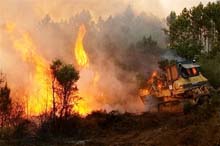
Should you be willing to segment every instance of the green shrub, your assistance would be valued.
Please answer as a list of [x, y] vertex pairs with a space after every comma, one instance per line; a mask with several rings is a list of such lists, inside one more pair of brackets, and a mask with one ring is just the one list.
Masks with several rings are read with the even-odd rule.
[[220, 86], [220, 53], [215, 56], [211, 58], [206, 56], [201, 56], [199, 60], [199, 62], [201, 66], [201, 70], [204, 76], [207, 77], [212, 86], [216, 87], [214, 88], [219, 88]]

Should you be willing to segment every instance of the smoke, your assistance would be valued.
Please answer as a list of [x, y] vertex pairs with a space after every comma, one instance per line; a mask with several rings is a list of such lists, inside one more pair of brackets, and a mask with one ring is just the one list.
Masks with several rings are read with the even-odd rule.
[[[64, 19], [61, 21], [54, 21], [54, 16], [46, 15], [42, 17], [41, 8], [37, 9], [32, 4], [27, 1], [14, 1], [10, 0], [2, 11], [4, 14], [1, 21], [0, 62], [0, 66], [7, 75], [8, 81], [12, 88], [13, 96], [17, 97], [26, 92], [31, 81], [30, 73], [32, 69], [31, 65], [24, 62], [19, 54], [14, 48], [5, 27], [8, 22], [12, 22], [16, 24], [15, 29], [20, 32], [28, 32], [36, 46], [38, 54], [42, 56], [49, 65], [53, 59], [58, 58], [62, 59], [67, 63], [72, 63], [77, 67], [73, 51], [75, 41], [77, 36], [77, 32], [80, 24], [85, 24], [87, 32], [84, 42], [84, 46], [89, 58], [89, 68], [85, 69], [80, 69], [80, 79], [78, 83], [79, 92], [90, 93], [97, 96], [85, 95], [87, 105], [94, 110], [103, 109], [108, 111], [115, 110], [133, 112], [140, 112], [144, 110], [144, 106], [141, 102], [137, 94], [138, 88], [138, 83], [137, 76], [142, 75], [147, 76], [147, 74], [157, 67], [157, 62], [165, 45], [165, 38], [162, 30], [165, 26], [163, 22], [156, 16], [144, 12], [138, 13], [130, 6], [125, 5], [123, 0], [121, 3], [121, 8], [124, 8], [122, 12], [114, 12], [115, 15], [104, 18], [98, 16], [96, 22], [90, 11], [84, 10], [67, 17], [71, 12], [68, 11], [59, 15]], [[5, 14], [8, 8], [11, 13]], [[63, 6], [59, 2], [55, 5]], [[103, 11], [98, 9], [96, 13]], [[39, 4], [36, 0], [34, 5]], [[64, 0], [62, 4], [67, 5]], [[54, 10], [54, 14], [59, 10]], [[8, 7], [9, 3], [13, 6]], [[153, 40], [159, 42], [157, 44]], [[15, 6], [16, 4], [22, 7]], [[93, 85], [94, 81], [97, 84]], [[97, 77], [96, 81], [93, 80]]]
[[[94, 18], [95, 19], [99, 18], [99, 16], [106, 18], [111, 15], [116, 15], [120, 13], [129, 5], [130, 5], [134, 8], [135, 12], [139, 13], [142, 11], [147, 11], [157, 16], [160, 16], [164, 14], [164, 12], [160, 3], [160, 0], [149, 1], [143, 0], [133, 1], [135, 0], [113, 0], [109, 1], [105, 0], [99, 1], [101, 0], [54, 0], [49, 2], [44, 0], [8, 0], [6, 1], [1, 1], [0, 10], [2, 19], [7, 18], [5, 19], [11, 18], [16, 19], [21, 22], [26, 19], [33, 20], [36, 18], [41, 19], [47, 14], [51, 16], [53, 20], [58, 21], [64, 20], [78, 13], [83, 10], [87, 10], [91, 11]], [[16, 16], [16, 18], [12, 18]]]
[[161, 59], [163, 60], [167, 59], [168, 60], [175, 60], [180, 62], [181, 61], [185, 61], [186, 59], [181, 57], [178, 55], [177, 54], [175, 50], [166, 50], [163, 54], [162, 52]]

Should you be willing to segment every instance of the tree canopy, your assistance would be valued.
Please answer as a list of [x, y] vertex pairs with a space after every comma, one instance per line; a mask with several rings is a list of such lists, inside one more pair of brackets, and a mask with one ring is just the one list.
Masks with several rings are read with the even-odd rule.
[[[74, 68], [72, 64], [66, 64], [61, 61], [58, 59], [53, 61], [50, 67], [53, 78], [52, 84], [53, 92], [53, 109], [54, 115], [57, 110], [58, 110], [58, 113], [61, 118], [64, 116], [65, 117], [68, 115], [72, 108], [74, 102], [72, 103], [70, 102], [74, 100], [73, 98], [77, 96], [74, 93], [78, 90], [76, 84], [79, 78], [79, 72]], [[55, 92], [59, 99], [57, 99], [57, 103], [55, 103]]]
[[197, 6], [193, 7], [189, 9], [184, 8], [180, 14], [178, 15], [177, 16], [175, 12], [171, 12], [167, 19], [168, 29], [166, 30], [165, 31], [168, 37], [169, 43], [169, 47], [172, 49], [176, 50], [177, 54], [183, 57], [190, 59], [194, 58], [197, 55], [206, 54], [210, 55], [214, 55], [218, 52], [220, 51], [220, 2], [218, 1], [216, 2], [210, 2], [205, 6], [201, 3]]

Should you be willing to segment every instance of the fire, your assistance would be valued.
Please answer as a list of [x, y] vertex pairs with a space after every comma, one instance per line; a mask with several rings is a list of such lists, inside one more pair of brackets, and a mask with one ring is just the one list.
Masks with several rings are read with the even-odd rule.
[[77, 63], [80, 67], [84, 67], [87, 66], [89, 61], [88, 62], [88, 58], [83, 45], [83, 40], [86, 33], [86, 30], [85, 25], [82, 24], [79, 28], [79, 29], [75, 45], [74, 52], [75, 52], [75, 56]]
[[[92, 112], [92, 110], [88, 107], [88, 103], [83, 99], [79, 100], [77, 104], [74, 108], [75, 112], [84, 117], [85, 116]], [[88, 96], [87, 97], [88, 99]]]
[[152, 78], [157, 76], [157, 72], [155, 70], [152, 75]]
[[[12, 44], [13, 49], [20, 55], [22, 61], [28, 65], [31, 69], [28, 75], [29, 82], [27, 87], [25, 87], [25, 91], [20, 95], [16, 95], [22, 98], [22, 100], [26, 102], [25, 104], [26, 114], [32, 116], [39, 115], [45, 112], [48, 112], [52, 106], [51, 76], [50, 75], [49, 64], [45, 58], [38, 52], [38, 47], [34, 42], [30, 34], [17, 29], [15, 23], [9, 23], [5, 26]], [[80, 69], [79, 93], [79, 97], [83, 98], [77, 102], [74, 107], [73, 111], [84, 117], [101, 106], [96, 103], [96, 99], [104, 99], [104, 94], [98, 90], [98, 86], [97, 85], [100, 79], [99, 73], [91, 66], [89, 66], [89, 59], [83, 45], [83, 40], [86, 33], [86, 29], [84, 25], [81, 25], [78, 32], [74, 50], [76, 61]]]
[[162, 83], [158, 83], [157, 87], [158, 85], [158, 89], [161, 89], [162, 87]]
[[147, 89], [140, 89], [139, 91], [139, 95], [142, 96], [146, 96], [150, 94], [150, 91]]
[[[45, 59], [38, 51], [37, 45], [34, 42], [30, 34], [26, 32], [24, 32], [19, 29], [17, 29], [15, 23], [6, 23], [6, 29], [9, 35], [10, 41], [11, 39], [13, 49], [19, 54], [23, 62], [30, 66], [31, 70], [28, 76], [29, 81], [29, 85], [25, 89], [24, 93], [18, 96], [22, 98], [22, 100], [26, 102], [25, 107], [26, 115], [34, 116], [35, 115], [39, 115], [45, 112], [48, 112], [52, 106], [51, 101], [52, 101], [51, 80], [50, 72], [49, 67], [49, 63]], [[91, 84], [94, 88], [99, 79], [99, 75], [98, 72], [94, 71], [90, 68], [88, 68], [89, 64], [89, 60], [83, 45], [83, 40], [86, 33], [86, 29], [84, 25], [79, 26], [79, 30], [76, 41], [75, 48], [74, 47], [76, 61], [80, 68], [82, 70], [87, 68], [92, 72], [93, 74]], [[91, 100], [94, 94], [93, 90], [91, 88], [87, 91], [83, 90], [79, 95], [79, 97], [83, 97], [82, 100], [79, 100], [73, 110], [78, 113], [82, 116], [86, 116], [87, 114], [92, 112], [92, 108], [89, 108], [91, 104]]]
[[83, 41], [84, 38], [86, 33], [86, 28], [84, 24], [80, 25], [75, 44], [75, 49], [74, 47], [76, 61], [78, 66], [80, 67], [80, 78], [78, 82], [79, 90], [79, 95], [77, 95], [83, 99], [79, 100], [73, 110], [82, 116], [85, 116], [92, 112], [93, 110], [98, 108], [99, 106], [94, 103], [96, 103], [95, 100], [101, 96], [100, 92], [98, 89], [97, 85], [99, 81], [100, 77], [99, 73], [91, 66], [89, 66], [89, 59], [86, 52], [84, 48]]
[[16, 28], [15, 24], [6, 24], [6, 28], [10, 37], [14, 49], [19, 53], [22, 58], [22, 60], [33, 68], [29, 75], [30, 84], [28, 88], [28, 93], [27, 97], [23, 95], [27, 103], [26, 112], [27, 115], [38, 115], [44, 112], [46, 112], [47, 108], [51, 104], [50, 102], [52, 97], [51, 94], [51, 84], [50, 86], [51, 81], [49, 69], [49, 65], [45, 59], [37, 52], [37, 47], [31, 37], [29, 33], [25, 32], [16, 31], [15, 28]]
[[[78, 31], [77, 38], [75, 44], [74, 52], [76, 60], [76, 61], [78, 65], [81, 69], [81, 70], [86, 67], [88, 66], [88, 57], [84, 48], [83, 41], [84, 38], [86, 33], [86, 29], [84, 24], [81, 24]], [[87, 114], [91, 112], [89, 108], [88, 109], [88, 105], [85, 100], [84, 97], [88, 98], [89, 96], [87, 93], [85, 96], [85, 94], [81, 92], [78, 96], [82, 97], [82, 99], [78, 101], [77, 105], [74, 108], [75, 112], [76, 112], [82, 116], [86, 116]]]

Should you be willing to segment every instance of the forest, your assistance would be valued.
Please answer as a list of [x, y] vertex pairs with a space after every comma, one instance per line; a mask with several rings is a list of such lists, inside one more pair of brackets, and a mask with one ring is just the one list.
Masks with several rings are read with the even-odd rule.
[[[129, 145], [172, 145], [207, 146], [220, 145], [220, 73], [220, 1], [199, 5], [189, 8], [184, 8], [178, 15], [174, 10], [167, 16], [165, 25], [161, 24], [160, 20], [152, 16], [148, 16], [144, 14], [136, 15], [130, 6], [120, 16], [111, 16], [105, 20], [99, 19], [96, 24], [91, 19], [88, 11], [84, 11], [65, 22], [55, 23], [48, 14], [37, 24], [37, 29], [23, 34], [13, 23], [5, 24], [6, 31], [4, 36], [9, 36], [5, 41], [9, 41], [12, 48], [9, 52], [17, 51], [24, 63], [19, 63], [22, 69], [18, 70], [24, 77], [20, 77], [21, 81], [14, 84], [10, 87], [10, 76], [17, 73], [17, 68], [8, 76], [3, 69], [0, 78], [0, 146], [43, 146], [47, 145], [56, 146], [95, 145], [112, 145], [116, 146]], [[182, 113], [164, 112], [153, 112], [145, 111], [142, 103], [138, 96], [138, 91], [151, 75], [152, 71], [159, 70], [163, 56], [174, 59], [179, 58], [186, 60], [194, 60], [201, 65], [200, 71], [208, 79], [210, 86], [210, 101], [206, 104], [193, 106], [186, 104]], [[72, 36], [69, 30], [72, 25], [79, 29], [73, 31], [78, 35]], [[25, 95], [14, 89], [14, 85], [20, 85], [18, 89], [24, 90]], [[57, 49], [44, 51], [43, 47], [54, 48]], [[19, 55], [12, 61], [18, 61]], [[15, 39], [18, 35], [22, 39]], [[26, 97], [21, 100], [20, 95]], [[41, 44], [35, 46], [35, 42]], [[66, 49], [58, 49], [64, 46]], [[36, 100], [42, 96], [42, 100]], [[66, 38], [59, 41], [61, 37]], [[14, 100], [17, 96], [19, 100]], [[72, 39], [76, 41], [73, 44]]]

